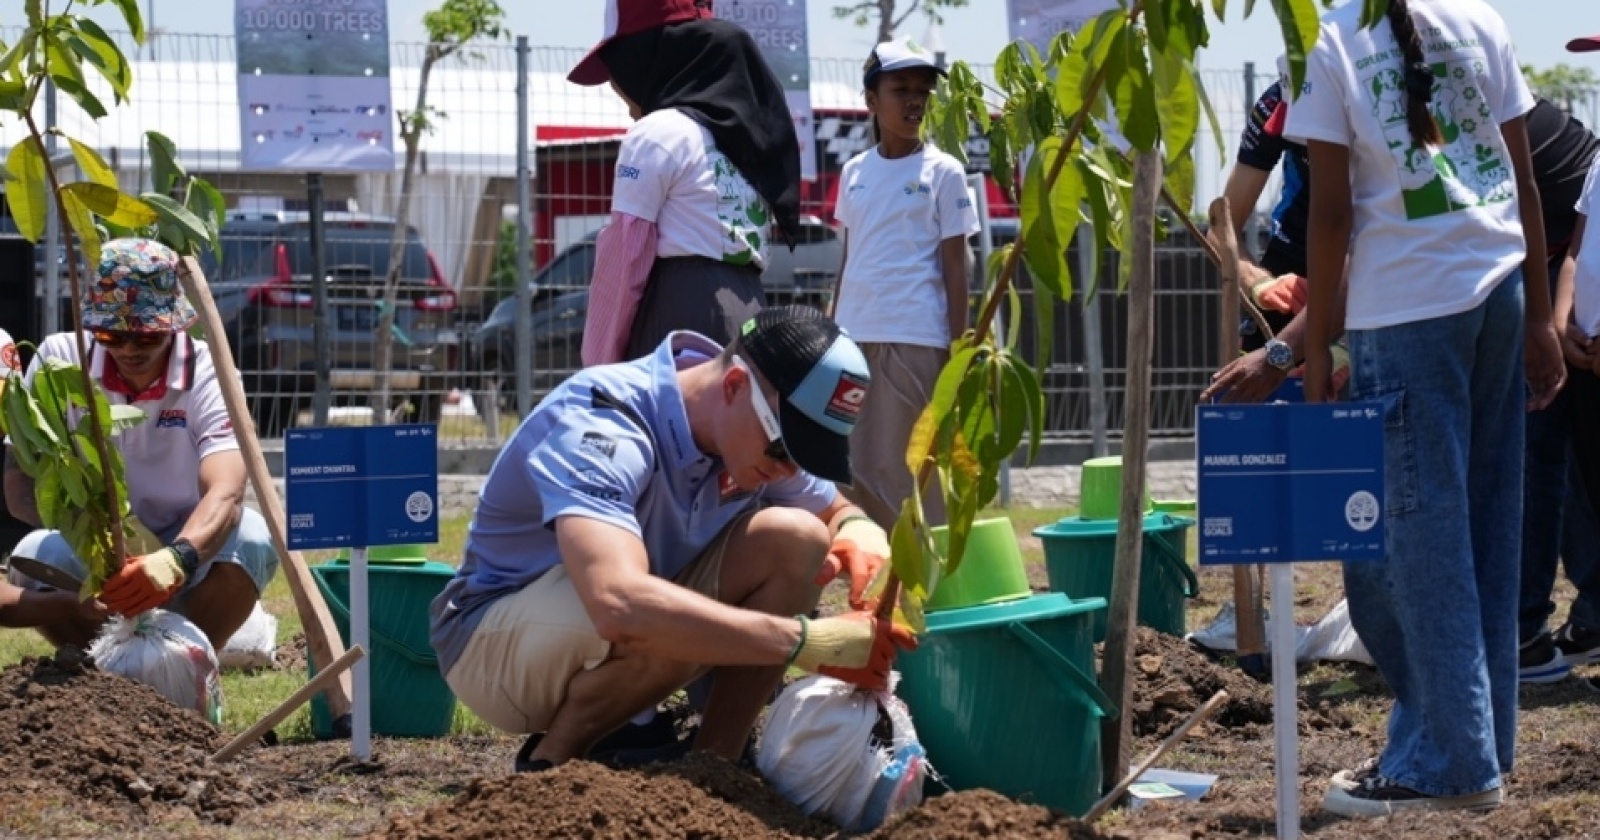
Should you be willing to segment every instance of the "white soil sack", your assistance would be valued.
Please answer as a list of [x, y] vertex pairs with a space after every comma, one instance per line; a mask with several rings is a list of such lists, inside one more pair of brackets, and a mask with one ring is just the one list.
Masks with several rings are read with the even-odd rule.
[[266, 668], [275, 666], [275, 657], [278, 620], [257, 601], [249, 617], [227, 642], [218, 657], [222, 668]]
[[891, 817], [921, 804], [923, 783], [929, 770], [906, 706], [891, 693], [899, 674], [891, 675], [891, 692], [869, 693], [843, 681], [823, 676], [810, 676], [789, 685], [770, 708], [756, 756], [757, 768], [779, 793], [809, 815], [822, 814], [850, 832], [872, 831]]
[[210, 642], [196, 626], [179, 614], [162, 610], [151, 610], [135, 618], [113, 617], [90, 646], [89, 653], [100, 669], [145, 683], [180, 707], [194, 710], [214, 725], [221, 725], [222, 705], [219, 664]]

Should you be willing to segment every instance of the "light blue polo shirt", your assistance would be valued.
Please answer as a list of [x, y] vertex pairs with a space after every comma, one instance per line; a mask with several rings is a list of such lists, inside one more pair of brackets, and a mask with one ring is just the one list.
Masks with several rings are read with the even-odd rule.
[[634, 361], [585, 369], [558, 386], [527, 417], [491, 466], [469, 529], [460, 570], [431, 605], [431, 639], [442, 673], [448, 674], [491, 605], [500, 598], [515, 593], [561, 561], [553, 523], [560, 516], [588, 516], [628, 530], [644, 542], [652, 575], [671, 579], [694, 560], [736, 517], [758, 505], [795, 507], [819, 514], [836, 499], [835, 486], [803, 472], [746, 493], [729, 481], [722, 461], [698, 450], [692, 438], [676, 373], [714, 358], [722, 348], [693, 332], [674, 332], [651, 355]]

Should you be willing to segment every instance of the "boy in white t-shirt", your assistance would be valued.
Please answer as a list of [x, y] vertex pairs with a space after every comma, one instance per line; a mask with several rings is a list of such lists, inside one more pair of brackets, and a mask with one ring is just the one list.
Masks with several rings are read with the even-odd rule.
[[[872, 115], [879, 144], [849, 160], [841, 171], [835, 215], [845, 229], [845, 255], [834, 319], [863, 349], [876, 385], [866, 398], [850, 442], [856, 477], [850, 493], [880, 526], [890, 530], [914, 484], [905, 456], [913, 425], [929, 401], [953, 340], [967, 330], [970, 258], [966, 239], [980, 228], [961, 162], [922, 141], [922, 118], [939, 73], [931, 54], [909, 39], [878, 44], [864, 71], [865, 102]], [[937, 524], [945, 519], [941, 495], [936, 492], [923, 497], [930, 522]]]

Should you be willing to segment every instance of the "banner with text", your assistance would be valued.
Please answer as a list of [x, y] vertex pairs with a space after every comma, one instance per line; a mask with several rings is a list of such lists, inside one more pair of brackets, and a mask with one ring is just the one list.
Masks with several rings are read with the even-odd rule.
[[1063, 31], [1075, 32], [1091, 19], [1119, 5], [1118, 0], [1007, 0], [1008, 34], [1011, 41], [1022, 40], [1032, 44], [1043, 58], [1047, 58], [1052, 41]]
[[394, 169], [393, 128], [397, 123], [391, 103], [387, 0], [235, 0], [242, 169], [289, 170], [304, 172], [386, 171]]
[[806, 0], [718, 0], [714, 7], [718, 17], [739, 24], [751, 34], [767, 63], [784, 89], [799, 140], [803, 180], [817, 179], [817, 162], [814, 139], [815, 133], [810, 92], [810, 59], [806, 13]]

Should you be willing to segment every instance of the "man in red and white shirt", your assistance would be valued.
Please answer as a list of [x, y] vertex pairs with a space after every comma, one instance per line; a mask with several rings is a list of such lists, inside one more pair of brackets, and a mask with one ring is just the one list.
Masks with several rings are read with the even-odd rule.
[[[160, 543], [132, 558], [103, 585], [100, 599], [110, 611], [132, 616], [162, 605], [188, 617], [219, 650], [248, 617], [279, 563], [263, 518], [242, 505], [247, 473], [206, 345], [184, 333], [196, 316], [177, 284], [177, 255], [158, 242], [124, 238], [104, 245], [98, 280], [87, 291], [81, 307], [90, 374], [112, 404], [134, 405], [145, 413], [144, 421], [111, 439], [123, 458], [130, 506], [138, 522]], [[33, 483], [7, 449], [4, 472], [5, 501], [13, 515], [40, 528], [23, 539], [14, 551], [83, 578], [86, 570], [58, 531], [46, 530], [34, 498]], [[84, 645], [98, 632], [100, 622], [80, 610], [62, 611], [35, 625], [53, 643]], [[68, 332], [46, 337], [26, 374], [28, 382], [50, 358], [78, 364], [77, 337]], [[10, 583], [36, 591], [49, 589], [13, 569]]]

